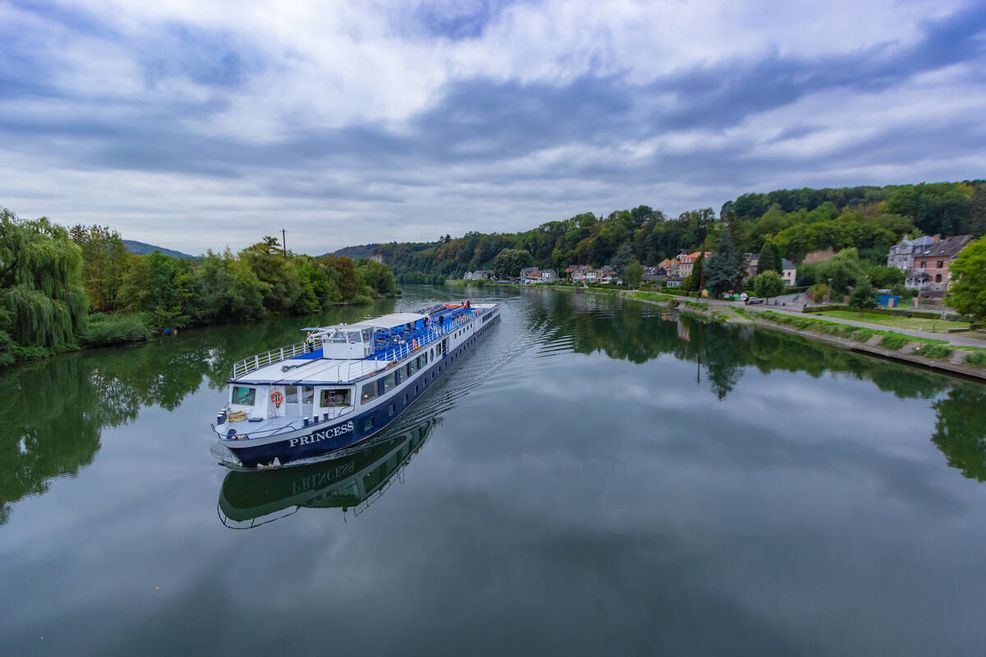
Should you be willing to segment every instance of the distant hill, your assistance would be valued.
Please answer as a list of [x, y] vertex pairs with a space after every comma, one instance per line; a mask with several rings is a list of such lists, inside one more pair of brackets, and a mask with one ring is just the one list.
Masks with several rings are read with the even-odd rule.
[[133, 240], [124, 239], [123, 242], [127, 251], [134, 254], [141, 255], [149, 254], [159, 250], [163, 255], [190, 260], [198, 260], [198, 257], [174, 250], [161, 247]]
[[354, 260], [358, 260], [370, 257], [379, 245], [375, 243], [373, 244], [369, 244], [345, 247], [332, 253], [332, 255], [348, 257]]

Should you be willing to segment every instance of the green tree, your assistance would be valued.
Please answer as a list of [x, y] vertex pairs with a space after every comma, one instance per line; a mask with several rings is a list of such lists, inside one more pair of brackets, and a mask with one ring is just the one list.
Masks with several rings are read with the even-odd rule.
[[261, 241], [241, 251], [240, 256], [249, 266], [259, 280], [266, 284], [264, 304], [267, 309], [277, 314], [293, 314], [306, 305], [307, 298], [303, 299], [304, 289], [298, 268], [292, 264], [289, 255], [285, 255], [279, 241], [275, 237], [266, 236]]
[[107, 227], [94, 225], [90, 226], [76, 225], [69, 230], [74, 242], [82, 248], [83, 270], [83, 282], [94, 311], [105, 312], [116, 310], [119, 305], [119, 291], [122, 285], [130, 257], [118, 232]]
[[196, 268], [193, 281], [195, 300], [193, 313], [196, 324], [209, 324], [228, 323], [259, 319], [266, 314], [263, 302], [268, 285], [260, 281], [246, 263], [238, 259], [227, 249], [221, 256], [209, 251]]
[[67, 231], [43, 218], [31, 221], [22, 221], [6, 209], [0, 208], [0, 364], [11, 364], [15, 359], [37, 357], [76, 346], [76, 337], [84, 331], [89, 302], [82, 283], [82, 251], [71, 239]]
[[818, 265], [815, 270], [815, 280], [819, 282], [831, 282], [831, 291], [833, 295], [843, 295], [864, 276], [857, 249], [853, 248], [847, 248], [835, 254], [833, 258]]
[[380, 297], [392, 297], [397, 295], [397, 286], [392, 271], [385, 265], [370, 259], [362, 259], [357, 264], [357, 273], [360, 281], [372, 291], [373, 296]]
[[850, 307], [859, 310], [876, 307], [876, 297], [873, 289], [870, 283], [867, 279], [863, 279], [856, 284], [852, 291], [849, 301]]
[[191, 323], [195, 312], [193, 307], [195, 300], [192, 266], [189, 261], [164, 255], [157, 250], [150, 254], [136, 257], [124, 280], [120, 293], [123, 305], [127, 311], [145, 313], [154, 328], [171, 327], [184, 327]]
[[986, 237], [982, 237], [967, 245], [950, 265], [951, 279], [946, 301], [950, 306], [973, 321], [980, 322], [986, 320]]
[[628, 288], [633, 289], [638, 288], [642, 279], [643, 271], [643, 266], [635, 258], [626, 266], [624, 274], [624, 281]]
[[763, 273], [769, 271], [773, 271], [779, 274], [783, 274], [783, 265], [781, 256], [777, 249], [770, 240], [764, 242], [758, 257], [757, 273]]
[[784, 281], [780, 274], [773, 270], [769, 270], [753, 276], [750, 282], [752, 285], [756, 296], [760, 297], [771, 298], [782, 294], [784, 290]]
[[715, 252], [710, 258], [705, 270], [705, 286], [717, 297], [727, 291], [737, 288], [743, 275], [742, 266], [739, 256], [735, 248], [730, 231], [722, 229], [717, 243]]
[[519, 276], [520, 270], [526, 267], [533, 266], [533, 259], [531, 255], [527, 250], [519, 249], [502, 249], [493, 260], [493, 267], [494, 275], [498, 278], [508, 277], [513, 278]]
[[905, 271], [892, 267], [881, 265], [871, 266], [867, 271], [867, 275], [872, 285], [878, 288], [891, 288], [905, 282]]

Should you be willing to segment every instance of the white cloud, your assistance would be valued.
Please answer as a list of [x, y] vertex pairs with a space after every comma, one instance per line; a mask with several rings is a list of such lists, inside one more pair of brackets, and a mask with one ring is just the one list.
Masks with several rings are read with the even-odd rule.
[[[0, 32], [13, 47], [6, 62], [0, 61], [0, 80], [19, 80], [0, 105], [0, 202], [27, 217], [45, 213], [66, 221], [96, 221], [117, 226], [126, 236], [189, 250], [243, 245], [291, 220], [312, 252], [379, 239], [430, 239], [447, 232], [520, 229], [587, 210], [600, 212], [647, 202], [673, 214], [689, 207], [716, 205], [740, 193], [786, 185], [904, 182], [933, 177], [970, 178], [983, 169], [982, 131], [970, 126], [967, 146], [925, 150], [918, 159], [909, 135], [974, 123], [986, 105], [980, 60], [952, 63], [867, 86], [846, 71], [845, 82], [812, 83], [807, 76], [846, 61], [889, 62], [920, 42], [929, 23], [956, 10], [950, 3], [909, 1], [812, 3], [624, 2], [549, 2], [505, 4], [477, 36], [443, 35], [419, 20], [423, 11], [451, 23], [483, 12], [477, 5], [385, 2], [349, 3], [257, 2], [233, 10], [227, 2], [169, 1], [150, 3], [86, 0], [41, 13], [0, 4]], [[858, 144], [883, 141], [886, 153], [861, 153]], [[780, 61], [787, 67], [761, 69], [757, 63]], [[509, 95], [487, 94], [500, 85], [514, 89]], [[582, 107], [580, 94], [601, 96]]]

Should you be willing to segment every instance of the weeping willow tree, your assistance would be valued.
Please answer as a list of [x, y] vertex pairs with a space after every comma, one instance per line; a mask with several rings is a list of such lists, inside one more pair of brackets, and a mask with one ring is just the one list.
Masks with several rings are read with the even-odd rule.
[[22, 221], [6, 209], [0, 208], [0, 365], [9, 364], [19, 359], [35, 358], [76, 346], [76, 337], [84, 329], [88, 306], [88, 299], [82, 283], [82, 257], [80, 248], [72, 241], [67, 231], [43, 218], [31, 221]]

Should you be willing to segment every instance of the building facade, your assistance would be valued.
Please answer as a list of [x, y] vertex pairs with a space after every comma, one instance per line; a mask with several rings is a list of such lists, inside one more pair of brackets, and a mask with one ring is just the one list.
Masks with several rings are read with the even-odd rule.
[[929, 249], [941, 239], [937, 235], [933, 237], [924, 236], [911, 240], [904, 238], [898, 243], [893, 246], [888, 253], [887, 266], [899, 269], [908, 272], [913, 271], [914, 253]]
[[905, 282], [905, 286], [932, 295], [940, 295], [948, 290], [950, 279], [950, 263], [972, 239], [972, 235], [961, 235], [946, 238], [934, 243], [930, 247], [913, 252], [913, 261], [911, 270]]

